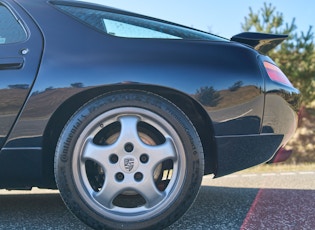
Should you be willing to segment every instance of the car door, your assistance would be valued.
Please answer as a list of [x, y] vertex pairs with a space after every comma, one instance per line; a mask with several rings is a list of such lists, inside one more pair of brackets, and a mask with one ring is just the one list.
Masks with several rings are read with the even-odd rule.
[[33, 83], [35, 79], [39, 67], [43, 43], [41, 33], [37, 27], [26, 12], [12, 1], [0, 1], [0, 147], [2, 147], [20, 112], [28, 96]]

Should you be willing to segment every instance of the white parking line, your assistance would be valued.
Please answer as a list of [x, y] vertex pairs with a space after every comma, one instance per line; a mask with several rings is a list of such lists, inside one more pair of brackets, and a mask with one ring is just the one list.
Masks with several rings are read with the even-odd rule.
[[227, 175], [226, 177], [232, 178], [239, 177], [254, 177], [261, 176], [265, 177], [278, 176], [286, 176], [303, 175], [315, 175], [315, 171], [306, 171], [302, 172], [288, 172], [270, 173], [261, 173], [243, 174], [237, 174]]
[[291, 175], [295, 175], [298, 173], [292, 172], [283, 172], [285, 173], [280, 173], [280, 175], [285, 175], [283, 176]]
[[276, 176], [278, 174], [274, 173], [264, 173], [260, 175], [264, 176]]
[[304, 172], [299, 172], [299, 174], [304, 175], [314, 175], [315, 173], [315, 172], [311, 171], [308, 171]]
[[242, 175], [242, 177], [255, 177], [259, 175], [257, 174], [246, 174]]

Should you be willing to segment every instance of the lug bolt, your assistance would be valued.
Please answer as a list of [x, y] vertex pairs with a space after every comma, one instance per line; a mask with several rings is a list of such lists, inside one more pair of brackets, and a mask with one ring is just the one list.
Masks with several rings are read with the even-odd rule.
[[146, 154], [142, 154], [140, 157], [140, 159], [141, 163], [145, 164], [146, 163], [149, 161], [149, 156]]
[[129, 153], [133, 151], [134, 147], [132, 143], [126, 143], [124, 147], [125, 151]]
[[124, 174], [120, 172], [115, 175], [116, 180], [120, 182], [124, 180]]
[[111, 154], [109, 158], [110, 162], [110, 163], [115, 164], [119, 161], [117, 160], [119, 160], [117, 155], [115, 154]]
[[137, 172], [136, 174], [135, 172], [134, 179], [138, 182], [140, 182], [143, 178], [143, 174], [139, 172]]

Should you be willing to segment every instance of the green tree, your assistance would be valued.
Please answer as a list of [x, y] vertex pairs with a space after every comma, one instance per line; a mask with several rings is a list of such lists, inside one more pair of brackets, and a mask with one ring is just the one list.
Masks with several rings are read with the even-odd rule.
[[290, 37], [277, 48], [268, 52], [268, 54], [279, 66], [292, 82], [301, 92], [303, 96], [303, 101], [306, 106], [311, 102], [315, 100], [315, 61], [314, 38], [314, 34], [311, 25], [306, 33], [302, 32], [298, 33], [296, 24], [295, 23], [295, 18], [292, 19], [291, 23], [285, 23], [284, 20], [283, 14], [277, 11], [275, 7], [271, 4], [264, 3], [264, 6], [257, 12], [253, 12], [252, 8], [249, 8], [249, 15], [245, 18], [245, 22], [241, 24], [244, 31], [251, 31], [267, 33], [282, 34], [288, 34]]

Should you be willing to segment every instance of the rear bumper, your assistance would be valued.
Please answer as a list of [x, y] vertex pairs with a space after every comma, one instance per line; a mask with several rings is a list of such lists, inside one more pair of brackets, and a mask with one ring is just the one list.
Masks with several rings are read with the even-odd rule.
[[265, 96], [265, 105], [262, 125], [260, 134], [246, 135], [216, 136], [217, 152], [217, 166], [215, 174], [215, 177], [219, 177], [238, 171], [263, 163], [284, 160], [289, 157], [289, 152], [283, 155], [284, 152], [281, 150], [293, 135], [297, 127], [298, 118], [297, 113], [299, 107], [300, 97], [299, 92], [293, 88], [288, 88], [286, 89], [269, 91]]
[[284, 137], [284, 135], [276, 134], [260, 134], [256, 135], [227, 136], [216, 138], [217, 148], [217, 168], [215, 173], [215, 177], [219, 177], [254, 166], [268, 161], [273, 158], [275, 154], [280, 147]]
[[296, 130], [298, 122], [298, 114], [297, 116], [299, 101], [299, 95], [293, 95], [289, 93], [282, 91], [284, 92], [280, 92], [268, 93], [265, 97], [265, 105], [263, 121], [262, 126], [262, 134], [283, 134], [284, 138], [281, 144], [281, 147], [284, 147], [285, 145], [293, 135]]

